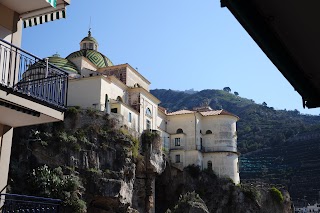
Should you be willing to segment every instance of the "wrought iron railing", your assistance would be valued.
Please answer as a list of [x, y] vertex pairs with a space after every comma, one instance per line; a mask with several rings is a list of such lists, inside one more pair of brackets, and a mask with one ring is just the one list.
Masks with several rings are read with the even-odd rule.
[[50, 104], [60, 108], [65, 108], [67, 103], [67, 94], [68, 74], [61, 69], [49, 63], [47, 59], [41, 59], [1, 39], [0, 40], [0, 85], [13, 90], [13, 91], [24, 94], [39, 100]]
[[220, 146], [206, 147], [198, 145], [197, 144], [196, 149], [202, 152], [237, 152], [237, 147], [233, 146]]
[[174, 146], [174, 145], [169, 148], [172, 150], [181, 150], [185, 149], [185, 146]]
[[61, 212], [60, 206], [61, 200], [55, 199], [46, 198], [30, 196], [11, 194], [0, 194], [0, 212], [5, 213], [23, 213], [40, 212], [53, 213], [57, 213]]

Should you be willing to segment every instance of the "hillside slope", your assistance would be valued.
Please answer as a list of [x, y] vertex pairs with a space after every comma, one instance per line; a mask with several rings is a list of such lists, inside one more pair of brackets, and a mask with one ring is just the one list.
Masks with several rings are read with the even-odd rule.
[[320, 187], [316, 180], [320, 178], [320, 165], [317, 159], [320, 147], [320, 138], [318, 134], [320, 129], [320, 117], [316, 116], [300, 114], [298, 110], [289, 111], [285, 110], [277, 110], [264, 104], [257, 104], [252, 100], [246, 99], [222, 90], [203, 90], [193, 94], [189, 94], [171, 90], [157, 89], [150, 92], [162, 101], [161, 105], [171, 111], [182, 109], [191, 109], [206, 102], [209, 104], [212, 109], [224, 109], [241, 117], [237, 124], [238, 145], [238, 149], [241, 154], [240, 174], [242, 181], [261, 181], [282, 184], [288, 187], [290, 193], [294, 200], [303, 199], [306, 194], [308, 202], [312, 202], [318, 198]]
[[245, 153], [263, 148], [273, 147], [280, 144], [284, 143], [286, 140], [306, 131], [320, 129], [320, 116], [304, 115], [300, 114], [298, 110], [291, 111], [281, 110], [274, 110], [274, 108], [263, 105], [257, 104], [252, 100], [240, 97], [228, 92], [221, 90], [203, 90], [193, 94], [162, 89], [151, 90], [151, 93], [161, 100], [161, 106], [165, 107], [169, 111], [174, 111], [182, 109], [191, 109], [207, 102], [212, 109], [224, 109], [240, 117], [237, 128], [238, 142], [238, 148], [241, 153]]

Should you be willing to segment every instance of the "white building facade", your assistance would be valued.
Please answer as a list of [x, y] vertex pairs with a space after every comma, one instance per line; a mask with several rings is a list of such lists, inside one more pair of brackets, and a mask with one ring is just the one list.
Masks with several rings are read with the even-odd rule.
[[69, 72], [68, 106], [79, 106], [83, 108], [92, 108], [109, 113], [116, 113], [123, 116], [124, 126], [140, 134], [145, 130], [158, 130], [163, 144], [163, 149], [169, 156], [173, 166], [181, 170], [185, 167], [192, 164], [197, 165], [201, 168], [212, 170], [220, 177], [229, 177], [236, 183], [240, 183], [238, 164], [236, 125], [238, 117], [223, 110], [214, 111], [209, 107], [201, 107], [194, 110], [183, 110], [175, 112], [167, 113], [165, 109], [159, 106], [160, 101], [149, 92], [150, 82], [137, 71], [128, 64], [114, 65], [108, 58], [98, 51], [98, 42], [91, 35], [90, 30], [87, 36], [80, 43], [80, 50], [72, 53], [64, 59], [56, 55], [49, 58], [49, 61], [64, 69]]
[[230, 177], [236, 184], [240, 182], [239, 171], [239, 167], [237, 147], [236, 122], [238, 121], [238, 117], [224, 110], [213, 110], [209, 107], [203, 107], [192, 110], [182, 110], [170, 113], [167, 114], [167, 129], [170, 136], [170, 157], [172, 164], [178, 168], [182, 168], [193, 164], [199, 166], [200, 168], [214, 171], [219, 177]]

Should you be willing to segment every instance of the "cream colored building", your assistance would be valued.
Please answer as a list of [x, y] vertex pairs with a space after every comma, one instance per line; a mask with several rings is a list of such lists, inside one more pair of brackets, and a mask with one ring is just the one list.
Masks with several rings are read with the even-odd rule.
[[201, 107], [192, 111], [185, 110], [169, 113], [163, 108], [159, 107], [160, 101], [149, 92], [150, 82], [137, 71], [128, 64], [113, 65], [110, 59], [98, 51], [98, 42], [94, 39], [89, 31], [88, 36], [82, 39], [80, 43], [80, 50], [71, 53], [66, 58], [62, 58], [57, 55], [49, 57], [49, 62], [53, 63], [57, 66], [69, 72], [68, 102], [68, 106], [79, 106], [83, 108], [92, 108], [109, 113], [115, 113], [120, 114], [123, 118], [124, 124], [127, 128], [140, 133], [147, 129], [158, 130], [163, 143], [163, 149], [169, 154], [171, 161], [176, 168], [181, 169], [189, 165], [195, 164], [199, 166], [203, 169], [211, 169], [215, 171], [217, 175], [222, 176], [230, 177], [235, 183], [239, 183], [238, 156], [237, 147], [236, 124], [238, 117], [223, 110], [216, 111], [206, 107]]
[[224, 110], [213, 110], [209, 107], [200, 107], [193, 110], [182, 110], [170, 113], [167, 114], [167, 130], [170, 135], [170, 158], [173, 165], [181, 169], [192, 164], [200, 166], [200, 168], [212, 170], [220, 177], [230, 177], [236, 184], [240, 182], [238, 160], [239, 154], [237, 151], [237, 143], [236, 124], [238, 117]]
[[[0, 0], [0, 194], [6, 193], [8, 174], [10, 159], [13, 132], [13, 128], [44, 123], [59, 121], [64, 120], [64, 111], [66, 107], [67, 85], [68, 76], [66, 72], [49, 64], [45, 61], [30, 54], [20, 48], [22, 32], [23, 27], [29, 27], [49, 21], [53, 21], [65, 17], [65, 7], [70, 4], [70, 0], [59, 0], [55, 2], [51, 2], [44, 0]], [[40, 65], [37, 70], [45, 72], [46, 76], [33, 77], [35, 81], [29, 81], [23, 78], [25, 72], [29, 66], [36, 63]], [[2, 209], [3, 202], [0, 202], [0, 209]]]

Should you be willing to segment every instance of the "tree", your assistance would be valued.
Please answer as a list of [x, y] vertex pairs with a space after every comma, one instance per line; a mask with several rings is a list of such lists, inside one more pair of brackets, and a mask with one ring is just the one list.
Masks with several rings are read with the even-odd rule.
[[224, 87], [223, 90], [227, 92], [231, 92], [231, 91], [230, 87]]
[[266, 106], [265, 107], [268, 105], [266, 104], [268, 103], [264, 102], [263, 101], [262, 106]]
[[234, 94], [234, 95], [239, 96], [239, 93], [235, 91]]

